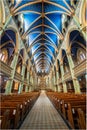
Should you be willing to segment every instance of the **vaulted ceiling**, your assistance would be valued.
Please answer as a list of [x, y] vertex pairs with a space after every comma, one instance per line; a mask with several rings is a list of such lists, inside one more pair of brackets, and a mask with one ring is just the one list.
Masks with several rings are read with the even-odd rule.
[[24, 22], [25, 31], [22, 37], [25, 39], [27, 36], [28, 40], [28, 50], [27, 50], [32, 63], [35, 68], [37, 73], [41, 73], [46, 72], [44, 73], [49, 73], [52, 66], [58, 53], [59, 40], [63, 40], [62, 27], [62, 22], [63, 20], [62, 15], [64, 14], [68, 16], [71, 16], [73, 12], [73, 8], [72, 10], [70, 3], [70, 0], [15, 0], [15, 4], [13, 8], [13, 12], [15, 16], [18, 15], [23, 14], [23, 18]]

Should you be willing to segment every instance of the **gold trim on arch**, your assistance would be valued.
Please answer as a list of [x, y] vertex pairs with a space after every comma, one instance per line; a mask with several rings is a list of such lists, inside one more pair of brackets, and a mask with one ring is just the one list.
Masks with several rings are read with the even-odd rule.
[[42, 17], [40, 16], [34, 20], [30, 25], [27, 30], [22, 36], [24, 38], [28, 35], [28, 31], [31, 26]]
[[32, 42], [31, 40], [30, 46], [40, 35], [40, 34], [36, 36], [33, 40]]
[[3, 0], [1, 0], [1, 10], [0, 8], [1, 12], [0, 11], [1, 14], [1, 22], [3, 25], [6, 21], [5, 8]]
[[50, 59], [51, 64], [52, 62], [49, 57], [48, 54], [48, 52], [40, 52], [40, 53], [36, 58], [34, 61], [34, 62], [38, 62], [36, 61], [40, 59], [37, 59], [41, 57], [42, 54], [44, 56], [45, 54], [45, 56], [49, 61]]
[[50, 14], [57, 13], [59, 13], [62, 14], [60, 13], [70, 16], [72, 16], [66, 12], [60, 11], [51, 11], [46, 13], [45, 14], [45, 15]]
[[61, 35], [56, 31], [57, 30], [45, 24], [44, 25], [40, 24], [36, 26], [31, 29], [30, 29], [28, 33], [29, 33], [33, 30], [39, 27], [42, 27], [43, 26], [48, 28], [52, 30], [58, 35]]
[[[17, 43], [14, 43], [13, 39], [9, 36], [9, 33], [8, 35], [5, 31], [5, 33], [10, 40], [15, 44]], [[15, 38], [16, 38], [16, 37], [15, 36]]]
[[[56, 45], [50, 41], [44, 38], [43, 37], [43, 41], [44, 40], [48, 42], [45, 44], [51, 45], [58, 53], [58, 49]], [[28, 53], [32, 47], [36, 44], [38, 44], [39, 41], [42, 40], [42, 38], [38, 39], [38, 40], [33, 42], [29, 47], [27, 51]], [[39, 42], [39, 44], [40, 44], [40, 43]]]
[[14, 42], [10, 40], [1, 44], [0, 45], [0, 49], [9, 43], [13, 43], [12, 44], [15, 48]]
[[38, 62], [40, 63], [35, 65], [38, 66], [44, 64], [48, 64], [50, 67], [50, 62], [46, 61], [43, 61], [46, 63]]
[[16, 12], [18, 13], [12, 14], [15, 16], [20, 14], [31, 13], [37, 14], [41, 15], [41, 13], [39, 12], [27, 10], [23, 10], [25, 11]]
[[46, 3], [56, 6], [63, 9], [67, 12], [71, 14], [71, 12], [69, 10], [62, 6], [56, 3], [50, 1], [44, 0], [45, 2]]
[[73, 12], [73, 11], [69, 5], [65, 0], [63, 0], [66, 5], [71, 12]]
[[[52, 57], [55, 59], [54, 55], [53, 54], [52, 51], [45, 44], [44, 47], [46, 47], [46, 50], [47, 52], [51, 52], [49, 54], [51, 54]], [[38, 49], [35, 50], [35, 52], [33, 53], [35, 55], [39, 50], [41, 50], [41, 48], [39, 48], [39, 47], [41, 47], [41, 45], [39, 46]], [[32, 55], [32, 56], [34, 56]], [[34, 53], [35, 53], [35, 54]], [[33, 58], [33, 57], [32, 58]]]
[[27, 3], [17, 8], [16, 10], [16, 8], [12, 11], [15, 13], [19, 10], [27, 6], [34, 5], [32, 4], [37, 4], [43, 0], [38, 0], [36, 1]]
[[62, 34], [55, 24], [56, 23], [54, 23], [46, 16], [44, 17], [57, 29], [58, 33], [62, 35]]
[[[37, 52], [41, 50], [41, 48], [40, 48], [36, 50], [32, 55], [30, 59], [32, 60], [32, 59]], [[49, 54], [53, 57], [53, 59], [55, 59], [54, 55], [52, 54], [54, 53]], [[49, 53], [49, 51], [46, 47], [46, 51]]]
[[[53, 64], [51, 60], [45, 55], [44, 61], [45, 60], [49, 60], [50, 63]], [[40, 56], [38, 60], [37, 58], [34, 62], [36, 63], [39, 62], [40, 59], [41, 61], [42, 57]]]
[[82, 43], [77, 41], [73, 41], [72, 43], [71, 41], [70, 48], [71, 49], [73, 44], [77, 43], [79, 45], [85, 50], [86, 50], [86, 48]]

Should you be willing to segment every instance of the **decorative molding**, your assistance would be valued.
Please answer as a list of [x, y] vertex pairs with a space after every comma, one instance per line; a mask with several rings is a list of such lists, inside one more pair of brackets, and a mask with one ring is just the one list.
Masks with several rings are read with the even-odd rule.
[[84, 73], [86, 73], [86, 66], [87, 62], [86, 59], [80, 63], [73, 68], [74, 72], [74, 73], [76, 77]]
[[4, 74], [9, 77], [11, 76], [11, 73], [13, 69], [8, 65], [2, 61], [0, 59], [0, 72]]

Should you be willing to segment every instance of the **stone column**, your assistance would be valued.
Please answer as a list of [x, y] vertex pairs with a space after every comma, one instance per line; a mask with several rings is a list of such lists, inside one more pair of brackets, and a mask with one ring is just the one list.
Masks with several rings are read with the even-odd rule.
[[30, 82], [29, 91], [32, 91], [32, 76], [30, 71]]
[[49, 81], [50, 83], [49, 79], [49, 75], [48, 78], [48, 88], [50, 88]]
[[58, 85], [59, 74], [58, 69], [56, 72], [56, 82]]
[[83, 29], [82, 24], [81, 26], [79, 20], [78, 15], [77, 17], [74, 13], [73, 15], [73, 19], [77, 25], [79, 29], [80, 29], [83, 36], [86, 41], [86, 33], [81, 29]]
[[74, 70], [73, 69], [75, 66], [70, 52], [67, 52], [67, 56], [68, 60], [71, 73], [74, 86], [75, 93], [81, 93], [80, 88], [79, 82], [77, 78], [76, 76], [75, 78]]
[[52, 82], [51, 77], [51, 72], [49, 75], [49, 88], [52, 89], [51, 84], [51, 80]]
[[17, 61], [18, 61], [19, 51], [20, 46], [19, 43], [19, 35], [20, 34], [16, 33], [16, 43], [15, 50], [12, 62], [10, 67], [13, 69], [11, 73], [11, 76], [9, 80], [7, 81], [5, 90], [5, 94], [10, 94], [12, 89], [13, 82], [16, 69]]
[[57, 69], [56, 73], [57, 81], [57, 91], [60, 92], [61, 91], [60, 88], [61, 86], [59, 84], [59, 73]]
[[22, 69], [21, 73], [22, 77], [22, 82], [20, 84], [19, 88], [18, 93], [22, 93], [24, 83], [24, 79], [25, 73], [26, 64], [23, 63], [22, 65]]
[[13, 58], [13, 60], [10, 67], [13, 69], [11, 75], [10, 79], [7, 81], [5, 90], [5, 94], [10, 94], [12, 89], [13, 82], [16, 69], [17, 62], [18, 60], [18, 53], [16, 51]]
[[53, 83], [53, 72], [51, 70], [50, 75], [50, 87], [53, 91], [54, 90]]
[[58, 92], [61, 92], [61, 86], [59, 84], [58, 86], [57, 89], [58, 87]]
[[0, 26], [1, 30], [0, 28], [0, 37], [2, 35], [8, 24], [9, 24], [12, 17], [13, 16], [9, 15], [7, 21], [6, 19], [5, 24]]
[[55, 80], [55, 73], [54, 70], [52, 76], [53, 86], [53, 90], [56, 91]]
[[25, 90], [25, 92], [28, 92], [29, 90], [29, 71], [27, 69], [27, 84]]
[[64, 70], [63, 66], [63, 62], [62, 60], [60, 64], [61, 74], [62, 78], [63, 88], [64, 93], [67, 93], [67, 86], [65, 81], [64, 83]]

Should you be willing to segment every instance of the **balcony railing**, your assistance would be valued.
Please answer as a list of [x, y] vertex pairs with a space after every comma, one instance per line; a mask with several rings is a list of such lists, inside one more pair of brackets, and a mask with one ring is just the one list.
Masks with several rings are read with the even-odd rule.
[[17, 72], [15, 72], [15, 74], [14, 78], [19, 81], [22, 81], [22, 75]]
[[24, 80], [24, 84], [28, 84], [28, 82], [26, 78]]
[[7, 76], [11, 76], [12, 68], [2, 61], [0, 59], [0, 72], [6, 75]]
[[58, 84], [62, 83], [62, 79], [60, 77], [58, 80]]
[[87, 62], [86, 64], [86, 59], [80, 63], [73, 68], [74, 70], [75, 76], [78, 76], [86, 72], [86, 66]]
[[71, 79], [72, 78], [71, 75], [70, 71], [69, 71], [65, 73], [64, 76], [64, 81], [67, 81]]

